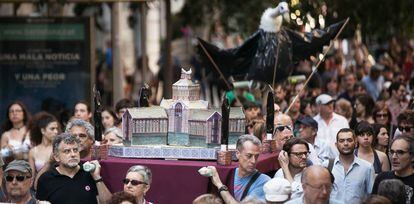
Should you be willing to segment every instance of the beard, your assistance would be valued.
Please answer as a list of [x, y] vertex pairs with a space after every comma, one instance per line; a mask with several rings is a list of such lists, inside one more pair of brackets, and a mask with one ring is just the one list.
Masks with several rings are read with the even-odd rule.
[[350, 155], [354, 154], [354, 148], [350, 148], [348, 152], [348, 150], [343, 151], [345, 150], [339, 149], [338, 150], [341, 155]]
[[62, 163], [61, 165], [65, 167], [66, 168], [73, 169], [77, 167], [79, 162], [78, 160], [78, 162], [74, 162]]

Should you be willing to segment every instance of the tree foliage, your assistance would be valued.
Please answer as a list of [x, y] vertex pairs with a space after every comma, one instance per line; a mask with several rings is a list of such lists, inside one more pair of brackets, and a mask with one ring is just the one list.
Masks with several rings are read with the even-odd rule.
[[[301, 13], [300, 17], [306, 24], [307, 20], [306, 15], [308, 13], [312, 16], [317, 19], [318, 15], [323, 14], [326, 24], [327, 25], [349, 17], [350, 21], [342, 36], [352, 36], [357, 26], [360, 25], [363, 37], [367, 40], [384, 40], [388, 39], [392, 36], [403, 37], [414, 37], [414, 18], [412, 15], [412, 8], [414, 8], [414, 0], [348, 0], [332, 1], [324, 0], [292, 0], [288, 2], [292, 13], [298, 9]], [[216, 11], [220, 14], [218, 19], [224, 27], [227, 32], [237, 32], [243, 35], [250, 35], [258, 28], [262, 12], [268, 7], [276, 7], [279, 1], [272, 0], [249, 1], [233, 0], [211, 0], [207, 1], [191, 0], [187, 0], [182, 12], [175, 17], [177, 23], [194, 27], [205, 26], [210, 26], [206, 20], [211, 21], [213, 15]], [[293, 27], [299, 27], [293, 22], [288, 26]], [[326, 12], [321, 11], [324, 5], [326, 5]]]

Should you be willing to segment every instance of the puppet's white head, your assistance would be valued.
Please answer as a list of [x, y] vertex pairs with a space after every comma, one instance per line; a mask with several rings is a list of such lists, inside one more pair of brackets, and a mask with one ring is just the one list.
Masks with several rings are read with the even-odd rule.
[[283, 19], [287, 21], [289, 21], [290, 17], [289, 16], [289, 11], [288, 4], [285, 2], [280, 2], [278, 6], [275, 8], [268, 8], [266, 9], [261, 17], [261, 20], [259, 28], [260, 28], [267, 32], [276, 32], [280, 31], [282, 24]]

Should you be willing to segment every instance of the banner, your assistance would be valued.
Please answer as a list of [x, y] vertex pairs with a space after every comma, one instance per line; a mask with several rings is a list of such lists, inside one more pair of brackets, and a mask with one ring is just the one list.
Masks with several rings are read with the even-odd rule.
[[91, 85], [94, 78], [92, 70], [91, 56], [91, 24], [89, 18], [0, 18], [0, 108], [1, 112], [0, 117], [1, 121], [5, 120], [6, 114], [4, 114], [9, 103], [18, 100], [22, 101], [27, 107], [32, 114], [42, 110], [48, 110], [56, 115], [63, 114], [67, 117], [72, 114], [71, 110], [76, 102], [80, 100], [91, 101]]

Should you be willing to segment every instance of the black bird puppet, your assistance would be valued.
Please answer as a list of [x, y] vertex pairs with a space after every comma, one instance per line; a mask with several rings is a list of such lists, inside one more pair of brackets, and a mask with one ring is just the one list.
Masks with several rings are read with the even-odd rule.
[[285, 80], [291, 73], [293, 69], [293, 65], [301, 60], [306, 59], [321, 52], [324, 45], [329, 45], [330, 40], [336, 36], [345, 21], [334, 24], [322, 30], [316, 29], [309, 33], [300, 33], [281, 26], [284, 19], [289, 21], [289, 11], [287, 2], [282, 2], [275, 8], [268, 8], [263, 13], [258, 31], [248, 38], [241, 46], [230, 49], [221, 49], [199, 38], [198, 52], [204, 65], [214, 71], [214, 73], [218, 73], [217, 70], [212, 68], [214, 62], [226, 80], [231, 76], [236, 80], [251, 80], [265, 82], [269, 84]]

